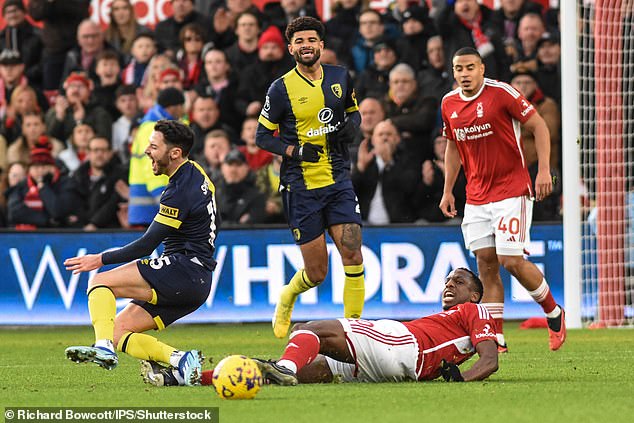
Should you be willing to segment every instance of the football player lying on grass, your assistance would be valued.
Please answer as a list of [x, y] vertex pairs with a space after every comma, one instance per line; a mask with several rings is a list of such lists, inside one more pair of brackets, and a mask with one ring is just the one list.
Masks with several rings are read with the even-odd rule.
[[[442, 296], [443, 312], [403, 323], [392, 320], [343, 319], [316, 321], [295, 325], [281, 359], [276, 361], [256, 359], [264, 379], [270, 383], [282, 385], [296, 385], [300, 383], [319, 383], [340, 380], [347, 382], [391, 382], [432, 380], [441, 376], [447, 381], [468, 381], [485, 379], [498, 369], [498, 357], [496, 336], [493, 321], [487, 310], [479, 304], [483, 291], [482, 283], [474, 273], [465, 268], [459, 268], [448, 274]], [[177, 384], [169, 368], [156, 368], [146, 365], [143, 373], [145, 382], [160, 386]], [[458, 366], [477, 352], [480, 358], [467, 370], [461, 372]], [[202, 384], [211, 384], [212, 370], [203, 371]]]

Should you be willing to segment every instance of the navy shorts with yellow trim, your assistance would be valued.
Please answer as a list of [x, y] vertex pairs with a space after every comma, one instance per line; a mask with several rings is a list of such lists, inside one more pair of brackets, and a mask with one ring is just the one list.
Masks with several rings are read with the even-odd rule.
[[182, 254], [175, 254], [152, 259], [137, 260], [137, 266], [142, 276], [156, 292], [155, 302], [134, 300], [132, 302], [144, 308], [153, 318], [157, 324], [159, 331], [175, 321], [197, 310], [207, 299], [211, 288], [212, 272], [201, 265], [191, 260], [198, 260], [194, 257], [189, 257]]
[[282, 197], [285, 213], [296, 244], [300, 245], [308, 242], [323, 234], [325, 229], [337, 224], [351, 223], [362, 224], [361, 216], [357, 198], [351, 180], [345, 180], [325, 187], [309, 190], [293, 191], [283, 190]]

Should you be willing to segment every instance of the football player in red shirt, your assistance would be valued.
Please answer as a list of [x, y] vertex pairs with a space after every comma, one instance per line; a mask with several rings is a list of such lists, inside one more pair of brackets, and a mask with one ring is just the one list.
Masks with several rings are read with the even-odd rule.
[[[271, 383], [290, 386], [300, 383], [320, 383], [333, 381], [388, 382], [431, 380], [441, 376], [448, 381], [468, 381], [485, 379], [498, 369], [497, 339], [494, 328], [495, 324], [487, 310], [479, 304], [483, 291], [482, 283], [474, 273], [465, 268], [459, 268], [448, 274], [442, 296], [443, 312], [411, 321], [344, 319], [316, 321], [294, 325], [285, 350], [279, 361], [256, 360], [264, 378]], [[173, 374], [176, 369], [150, 365], [146, 361], [141, 371], [145, 382], [158, 386], [179, 385]], [[458, 366], [477, 352], [480, 357], [467, 371], [461, 372]], [[208, 369], [202, 373], [202, 385], [212, 385], [213, 371]]]
[[[510, 85], [484, 77], [485, 70], [480, 55], [475, 49], [467, 47], [458, 50], [453, 56], [453, 71], [458, 87], [444, 96], [441, 107], [444, 134], [448, 141], [445, 156], [445, 178], [444, 193], [439, 206], [445, 216], [456, 217], [455, 201], [452, 190], [462, 164], [467, 180], [467, 198], [462, 226], [465, 244], [476, 256], [479, 274], [484, 285], [483, 304], [495, 320], [501, 351], [505, 351], [506, 346], [502, 332], [504, 290], [499, 272], [500, 264], [526, 288], [533, 299], [541, 305], [547, 317], [550, 349], [554, 351], [560, 348], [566, 337], [564, 310], [556, 303], [542, 272], [524, 257], [525, 248], [528, 244], [534, 200], [540, 201], [552, 192], [552, 180], [550, 172], [550, 136], [547, 126], [532, 104]], [[534, 134], [539, 168], [535, 182], [535, 193], [525, 162], [520, 131], [522, 125]]]

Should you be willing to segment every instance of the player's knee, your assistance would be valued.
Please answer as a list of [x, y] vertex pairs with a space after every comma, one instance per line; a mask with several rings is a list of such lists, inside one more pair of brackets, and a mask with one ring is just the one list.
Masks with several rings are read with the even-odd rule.
[[492, 251], [488, 252], [478, 252], [476, 255], [477, 266], [480, 273], [487, 273], [492, 272], [497, 273], [499, 269], [499, 265], [498, 258], [493, 249]]
[[500, 263], [507, 271], [513, 275], [517, 275], [519, 273], [520, 269], [523, 264], [524, 258], [521, 256], [500, 256], [499, 259]]
[[88, 284], [87, 293], [93, 288], [101, 285], [108, 286], [108, 284], [105, 278], [103, 273], [97, 273], [89, 282]]
[[317, 285], [321, 283], [325, 278], [327, 274], [328, 268], [327, 262], [324, 266], [323, 264], [307, 267], [306, 266], [305, 271], [308, 278], [313, 285]]

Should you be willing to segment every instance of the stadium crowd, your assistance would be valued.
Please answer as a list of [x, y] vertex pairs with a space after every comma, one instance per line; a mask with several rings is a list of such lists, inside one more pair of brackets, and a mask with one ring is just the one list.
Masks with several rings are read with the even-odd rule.
[[[90, 0], [30, 0], [27, 7], [22, 0], [5, 0], [1, 8], [5, 24], [0, 37], [0, 227], [23, 229], [46, 228], [123, 228], [147, 226], [156, 212], [158, 196], [167, 182], [149, 173], [143, 152], [149, 135], [144, 124], [167, 118], [189, 121], [196, 137], [191, 157], [205, 169], [218, 188], [218, 206], [223, 224], [284, 223], [278, 186], [281, 159], [255, 146], [257, 122], [268, 85], [294, 67], [283, 34], [286, 26], [295, 16], [319, 16], [313, 0], [284, 0], [266, 3], [260, 11], [250, 0], [171, 0], [174, 15], [150, 29], [138, 23], [130, 0], [112, 0], [109, 24], [105, 29], [89, 19]], [[440, 99], [454, 87], [450, 58], [459, 47], [474, 46], [485, 60], [486, 76], [510, 83], [533, 104], [547, 123], [551, 137], [551, 173], [560, 175], [560, 57], [558, 10], [545, 8], [542, 0], [501, 0], [499, 10], [491, 10], [474, 0], [396, 0], [383, 12], [368, 8], [367, 0], [335, 0], [331, 18], [325, 22], [327, 31], [322, 63], [346, 65], [353, 77], [362, 120], [361, 131], [350, 150], [352, 178], [364, 221], [369, 224], [410, 223], [422, 224], [448, 222], [438, 208], [443, 189], [445, 144], [440, 121]], [[559, 220], [561, 192], [557, 183], [552, 197], [535, 204], [533, 220]], [[530, 134], [523, 134], [525, 159], [533, 179], [537, 172], [537, 155]], [[455, 186], [456, 209], [464, 210], [465, 182], [463, 176]]]

